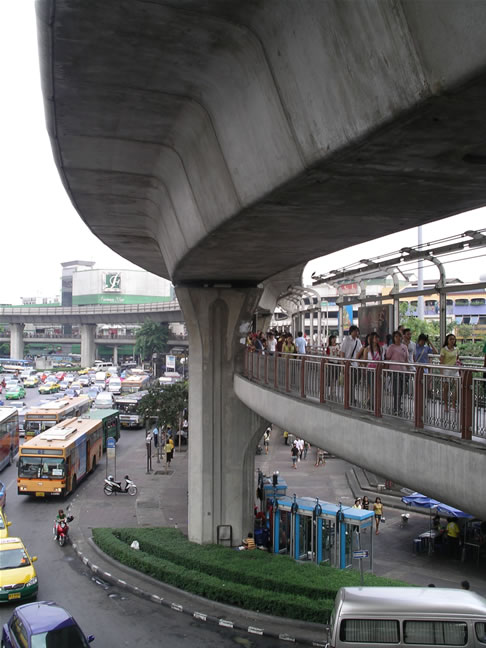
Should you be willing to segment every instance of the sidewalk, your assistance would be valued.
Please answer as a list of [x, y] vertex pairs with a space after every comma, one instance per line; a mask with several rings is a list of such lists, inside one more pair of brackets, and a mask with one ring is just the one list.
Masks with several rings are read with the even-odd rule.
[[[146, 474], [145, 434], [143, 430], [124, 430], [117, 448], [117, 478], [128, 474], [137, 484], [138, 496], [121, 495], [108, 497], [103, 494], [104, 460], [95, 473], [81, 485], [71, 502], [70, 512], [75, 516], [71, 529], [75, 550], [94, 573], [114, 586], [151, 599], [155, 603], [169, 606], [176, 611], [186, 613], [204, 622], [211, 622], [257, 634], [289, 640], [293, 639], [306, 645], [324, 645], [322, 626], [250, 612], [210, 601], [173, 588], [123, 566], [101, 553], [91, 541], [91, 529], [95, 527], [174, 526], [187, 534], [187, 451], [177, 452], [167, 475], [165, 464], [153, 459], [153, 473]], [[376, 574], [402, 580], [419, 585], [427, 585], [432, 582], [439, 587], [460, 587], [461, 580], [468, 579], [472, 589], [486, 597], [486, 580], [478, 571], [475, 564], [446, 560], [437, 556], [415, 555], [412, 551], [413, 539], [429, 527], [429, 516], [412, 513], [407, 528], [399, 528], [401, 511], [385, 507], [387, 520], [374, 542], [374, 570]], [[354, 499], [345, 474], [352, 466], [339, 458], [329, 458], [324, 466], [314, 467], [315, 451], [312, 447], [306, 459], [298, 463], [297, 471], [291, 468], [290, 449], [273, 433], [269, 453], [256, 457], [255, 470], [259, 467], [269, 476], [277, 469], [288, 484], [288, 495], [319, 497], [322, 501], [339, 502], [351, 505]], [[371, 501], [374, 494], [367, 493]]]

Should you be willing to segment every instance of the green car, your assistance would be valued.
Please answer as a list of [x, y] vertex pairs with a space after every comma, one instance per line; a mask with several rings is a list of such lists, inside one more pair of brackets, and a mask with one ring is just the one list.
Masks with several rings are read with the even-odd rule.
[[7, 400], [11, 399], [14, 400], [18, 400], [24, 398], [25, 398], [26, 394], [24, 387], [19, 385], [14, 387], [8, 388], [5, 395]]

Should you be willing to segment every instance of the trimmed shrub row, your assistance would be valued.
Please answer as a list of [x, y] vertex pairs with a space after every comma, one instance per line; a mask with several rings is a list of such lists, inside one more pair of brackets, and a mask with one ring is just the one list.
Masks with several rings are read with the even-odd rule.
[[327, 622], [333, 607], [333, 600], [329, 599], [318, 601], [286, 592], [273, 592], [270, 596], [268, 591], [231, 581], [226, 581], [206, 573], [189, 569], [140, 550], [136, 551], [132, 549], [124, 542], [115, 536], [111, 529], [93, 529], [93, 539], [100, 548], [112, 557], [126, 565], [153, 577], [161, 581], [209, 599], [243, 608], [285, 617], [321, 623]]
[[[93, 529], [93, 538], [101, 549], [124, 564], [177, 587], [211, 599], [250, 609], [277, 615], [322, 623], [328, 619], [338, 589], [343, 586], [360, 585], [360, 574], [353, 570], [339, 570], [329, 567], [298, 563], [287, 557], [260, 551], [236, 551], [216, 545], [200, 545], [189, 542], [179, 530], [166, 528], [136, 528], [132, 529]], [[365, 574], [365, 585], [386, 586], [407, 585], [401, 582]], [[140, 551], [131, 550], [130, 545], [136, 539], [140, 544]]]
[[[202, 546], [189, 542], [178, 529], [170, 529], [154, 528], [152, 529], [120, 529], [115, 531], [115, 536], [129, 545], [134, 540], [138, 540], [143, 551], [192, 570], [203, 572], [224, 580], [229, 580], [254, 587], [256, 582], [259, 589], [263, 589], [273, 592], [281, 591], [282, 587], [291, 588], [294, 594], [317, 600], [324, 598], [334, 598], [339, 587], [356, 585], [360, 585], [360, 575], [356, 571], [348, 570], [344, 571], [322, 566], [318, 568], [313, 564], [299, 564], [287, 557], [259, 551], [247, 552], [231, 551], [221, 546], [213, 545]], [[369, 574], [365, 576], [365, 585], [396, 585], [400, 583]]]

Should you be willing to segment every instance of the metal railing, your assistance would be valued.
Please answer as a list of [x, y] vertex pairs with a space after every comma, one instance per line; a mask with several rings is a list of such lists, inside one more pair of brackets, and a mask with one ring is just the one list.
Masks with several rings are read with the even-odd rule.
[[93, 315], [136, 313], [147, 313], [173, 311], [180, 311], [180, 306], [178, 300], [137, 304], [90, 305], [76, 306], [36, 306], [14, 307], [0, 307], [0, 321], [2, 316], [24, 315], [25, 317], [44, 315], [54, 316], [79, 315]]
[[486, 371], [480, 367], [451, 367], [439, 365], [409, 364], [385, 361], [350, 360], [318, 355], [302, 355], [282, 353], [268, 354], [245, 349], [244, 374], [247, 378], [279, 391], [314, 402], [329, 403], [366, 413], [375, 417], [392, 417], [407, 422], [419, 430], [425, 428], [457, 434], [463, 439], [486, 438]]

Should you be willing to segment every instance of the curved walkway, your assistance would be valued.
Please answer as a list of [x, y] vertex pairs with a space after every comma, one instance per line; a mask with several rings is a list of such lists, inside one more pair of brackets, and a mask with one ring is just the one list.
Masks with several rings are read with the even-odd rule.
[[[264, 418], [347, 460], [472, 514], [480, 519], [486, 519], [486, 504], [483, 496], [486, 486], [484, 427], [484, 379], [478, 378], [472, 370], [465, 369], [449, 380], [449, 393], [457, 397], [457, 409], [450, 407], [446, 413], [442, 401], [444, 377], [436, 373], [411, 372], [409, 366], [395, 372], [386, 362], [376, 369], [369, 369], [364, 362], [353, 366], [341, 360], [330, 362], [322, 358], [281, 354], [277, 356], [261, 356], [249, 353], [245, 365], [246, 377], [235, 375], [234, 385], [237, 396], [251, 409]], [[473, 417], [480, 425], [473, 426]]]

